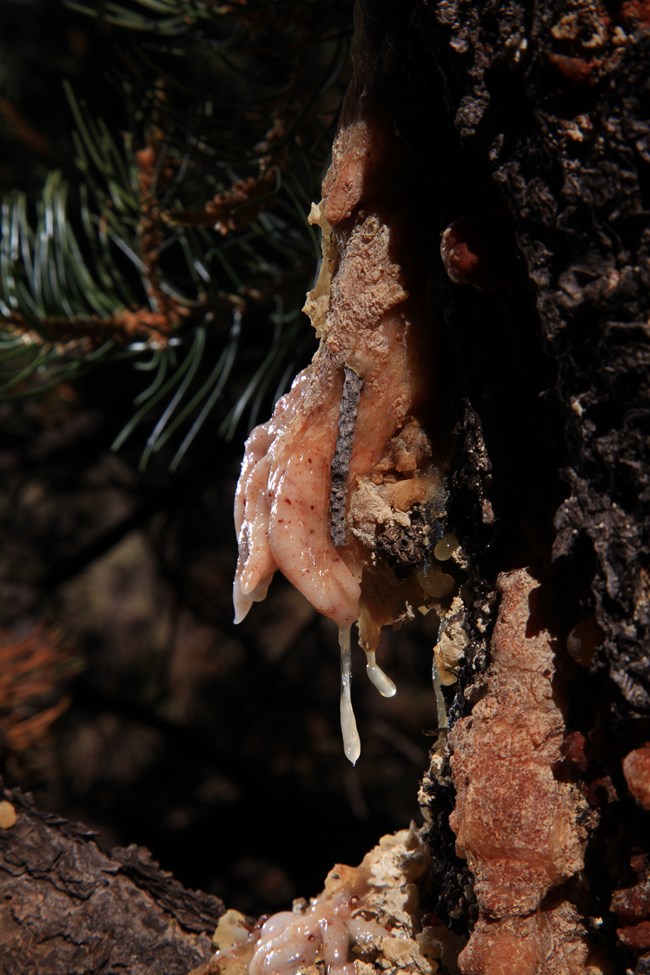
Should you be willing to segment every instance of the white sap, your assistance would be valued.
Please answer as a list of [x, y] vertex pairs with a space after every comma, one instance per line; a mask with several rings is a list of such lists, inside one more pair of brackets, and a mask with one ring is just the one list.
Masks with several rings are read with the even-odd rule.
[[368, 677], [383, 697], [391, 697], [395, 695], [397, 689], [395, 684], [379, 666], [376, 662], [376, 655], [374, 651], [365, 650], [367, 662], [366, 669]]
[[354, 766], [360, 755], [361, 749], [359, 737], [351, 699], [351, 626], [341, 626], [339, 630], [339, 642], [341, 657], [341, 683], [340, 716], [344, 750], [346, 756]]

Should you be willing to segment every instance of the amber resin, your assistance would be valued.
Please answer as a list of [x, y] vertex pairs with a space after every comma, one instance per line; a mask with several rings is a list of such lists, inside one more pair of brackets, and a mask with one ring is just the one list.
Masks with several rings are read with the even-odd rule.
[[323, 258], [319, 278], [304, 307], [321, 342], [311, 364], [297, 376], [290, 391], [279, 401], [270, 420], [254, 430], [248, 439], [234, 509], [240, 552], [234, 586], [235, 621], [243, 620], [253, 603], [264, 598], [275, 571], [280, 570], [317, 610], [339, 627], [342, 664], [341, 714], [346, 753], [355, 762], [360, 746], [350, 702], [350, 629], [356, 621], [362, 647], [368, 652], [368, 674], [383, 695], [394, 694], [394, 687], [374, 658], [382, 626], [402, 621], [441, 594], [433, 549], [443, 531], [433, 538], [431, 525], [442, 524], [446, 497], [441, 470], [441, 451], [430, 438], [433, 381], [431, 322], [415, 299], [413, 259], [406, 164], [401, 144], [374, 101], [353, 86], [345, 104], [329, 170], [323, 183], [323, 201], [311, 209], [310, 221], [322, 228]]
[[[432, 463], [432, 448], [415, 413], [423, 407], [427, 377], [418, 365], [417, 335], [399, 265], [391, 256], [391, 230], [376, 213], [359, 212], [356, 221], [337, 237], [339, 257], [326, 313], [313, 294], [306, 305], [322, 341], [311, 365], [297, 377], [289, 393], [280, 400], [270, 421], [254, 430], [248, 441], [236, 498], [235, 518], [240, 548], [234, 594], [236, 621], [243, 619], [253, 602], [263, 599], [275, 570], [279, 569], [319, 611], [343, 628], [360, 619], [363, 568], [377, 563], [378, 533], [392, 526], [411, 527], [411, 512], [416, 505], [441, 507], [444, 500], [439, 473]], [[348, 530], [343, 544], [335, 548], [331, 530], [331, 472], [337, 441], [345, 368], [352, 370], [362, 382], [356, 414], [347, 479], [346, 517]], [[314, 211], [327, 239], [331, 232], [319, 207]], [[370, 650], [376, 646], [377, 633], [364, 641]]]

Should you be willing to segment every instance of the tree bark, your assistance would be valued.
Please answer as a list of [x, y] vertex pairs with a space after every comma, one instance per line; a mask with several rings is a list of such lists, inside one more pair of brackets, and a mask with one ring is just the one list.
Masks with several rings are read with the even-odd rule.
[[[519, 566], [531, 566], [554, 617], [555, 675], [551, 681], [564, 713], [565, 737], [554, 775], [574, 782], [591, 813], [576, 816], [588, 836], [580, 882], [574, 876], [568, 896], [578, 910], [577, 933], [587, 931], [594, 963], [648, 971], [647, 938], [626, 934], [626, 924], [647, 925], [647, 899], [627, 921], [616, 905], [615, 889], [638, 890], [647, 883], [648, 821], [646, 743], [650, 737], [648, 443], [650, 352], [646, 305], [650, 275], [648, 222], [649, 130], [646, 107], [649, 18], [645, 4], [625, 3], [613, 9], [600, 3], [414, 4], [407, 33], [415, 95], [410, 132], [419, 147], [425, 199], [432, 200], [432, 225], [452, 225], [442, 253], [451, 282], [441, 288], [445, 354], [456, 372], [450, 388], [456, 450], [452, 498], [456, 529], [470, 555], [471, 600], [466, 603], [473, 647], [462, 666], [451, 721], [500, 700], [496, 661], [502, 644], [491, 628], [507, 611], [497, 577], [508, 580]], [[438, 871], [441, 911], [458, 927], [495, 925], [498, 915], [476, 889], [486, 872], [476, 861], [454, 860], [453, 849], [464, 845], [449, 833], [449, 812], [470, 784], [476, 802], [490, 803], [502, 786], [493, 778], [468, 774], [466, 762], [477, 742], [459, 728], [451, 737], [452, 768], [433, 763], [425, 788], [434, 827], [430, 833]], [[461, 963], [463, 973], [491, 971], [497, 957], [470, 951]], [[513, 767], [511, 807], [522, 810]], [[529, 959], [520, 971], [542, 971]], [[507, 794], [500, 814], [509, 815]], [[522, 838], [510, 835], [513, 850]]]
[[187, 890], [157, 865], [146, 850], [133, 846], [114, 849], [109, 855], [99, 849], [89, 829], [36, 810], [31, 799], [18, 790], [2, 789], [0, 810], [3, 826], [0, 832], [0, 969], [4, 975], [25, 975], [28, 971], [42, 975], [116, 975], [125, 971], [132, 975], [184, 975], [211, 956], [211, 935], [224, 908], [218, 897]]

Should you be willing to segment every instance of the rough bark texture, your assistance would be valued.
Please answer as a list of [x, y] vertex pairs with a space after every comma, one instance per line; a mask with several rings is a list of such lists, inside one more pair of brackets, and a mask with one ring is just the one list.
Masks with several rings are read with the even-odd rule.
[[1, 790], [5, 827], [0, 825], [0, 971], [5, 975], [25, 975], [28, 971], [44, 975], [116, 975], [127, 971], [131, 975], [184, 975], [211, 955], [211, 935], [224, 907], [218, 898], [188, 890], [157, 866], [146, 851], [134, 846], [113, 850], [111, 856], [100, 851], [88, 829], [37, 811], [29, 798], [17, 790]]
[[[475, 624], [472, 654], [465, 662], [450, 716], [465, 715], [475, 700], [499, 702], [490, 671], [477, 681], [484, 657], [484, 603], [498, 572], [534, 564], [553, 587], [560, 638], [556, 665], [569, 681], [566, 716], [572, 744], [555, 774], [579, 779], [591, 805], [600, 807], [601, 824], [590, 836], [578, 912], [594, 929], [590, 939], [619, 965], [645, 972], [644, 936], [618, 938], [608, 909], [612, 888], [635, 889], [646, 875], [637, 857], [647, 848], [648, 822], [642, 807], [643, 781], [625, 782], [621, 761], [629, 752], [640, 753], [649, 737], [650, 699], [648, 569], [648, 421], [650, 404], [647, 299], [649, 281], [647, 67], [649, 46], [647, 4], [590, 2], [470, 4], [449, 0], [412, 6], [410, 43], [416, 66], [408, 69], [427, 87], [431, 106], [421, 130], [409, 129], [431, 168], [427, 188], [434, 200], [436, 231], [457, 220], [445, 238], [443, 258], [453, 284], [441, 286], [449, 354], [459, 365], [453, 408], [458, 456], [452, 476], [455, 526], [472, 557], [470, 576], [475, 597], [466, 604]], [[466, 874], [447, 848], [439, 860], [441, 910], [458, 923], [476, 916], [473, 874]], [[455, 800], [435, 763], [426, 787], [438, 835]], [[539, 958], [521, 969], [541, 972]], [[625, 769], [643, 765], [630, 758]]]

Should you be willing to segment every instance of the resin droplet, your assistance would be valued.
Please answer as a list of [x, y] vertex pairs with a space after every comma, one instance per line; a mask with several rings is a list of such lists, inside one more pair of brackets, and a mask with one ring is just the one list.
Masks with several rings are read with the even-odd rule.
[[437, 664], [435, 653], [434, 654], [432, 664], [432, 680], [436, 705], [438, 730], [445, 731], [448, 729], [448, 719], [446, 707], [439, 674]]
[[351, 700], [351, 649], [350, 642], [351, 626], [339, 627], [339, 641], [341, 656], [341, 683], [340, 716], [344, 750], [346, 756], [354, 766], [360, 755], [361, 749], [359, 736]]
[[439, 540], [434, 548], [434, 555], [437, 560], [444, 561], [448, 560], [459, 547], [459, 542], [455, 535], [451, 533], [447, 533]]
[[383, 697], [391, 697], [395, 695], [397, 689], [395, 684], [379, 666], [376, 662], [376, 655], [374, 651], [366, 650], [366, 656], [367, 662], [366, 669], [368, 677]]
[[435, 598], [443, 598], [451, 593], [455, 587], [454, 577], [435, 568], [427, 568], [429, 569], [418, 571], [416, 574], [418, 580], [424, 591]]
[[567, 636], [566, 645], [568, 653], [580, 666], [589, 667], [596, 651], [604, 639], [604, 633], [598, 624], [594, 616], [589, 616], [578, 623]]

